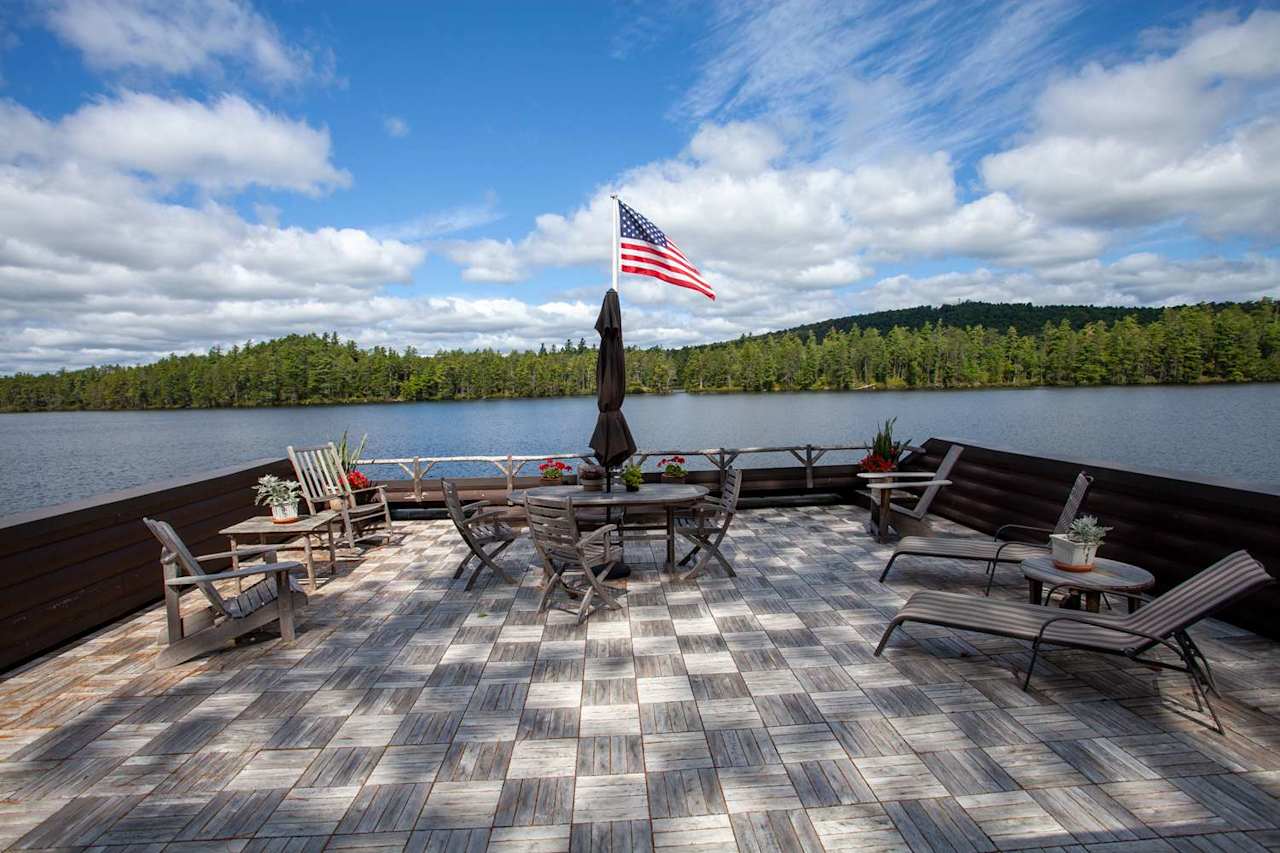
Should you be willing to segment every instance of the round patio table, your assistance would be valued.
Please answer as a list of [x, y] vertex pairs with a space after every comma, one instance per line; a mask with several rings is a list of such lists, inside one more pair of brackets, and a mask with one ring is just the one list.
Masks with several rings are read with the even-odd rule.
[[[1093, 612], [1099, 612], [1102, 593], [1110, 592], [1122, 594], [1140, 592], [1150, 588], [1154, 585], [1154, 578], [1151, 573], [1135, 565], [1102, 558], [1095, 558], [1095, 568], [1088, 572], [1071, 572], [1057, 569], [1050, 555], [1031, 557], [1020, 564], [1029, 585], [1029, 598], [1032, 604], [1042, 604], [1044, 584], [1049, 584], [1051, 593], [1053, 587], [1061, 585], [1079, 593], [1083, 600], [1084, 609]], [[1130, 613], [1136, 608], [1136, 598], [1128, 597]]]
[[[664, 567], [666, 571], [675, 571], [675, 513], [678, 508], [692, 504], [709, 493], [709, 489], [700, 485], [664, 483], [645, 483], [636, 491], [632, 492], [616, 486], [613, 491], [588, 491], [579, 486], [539, 486], [524, 490], [512, 491], [508, 497], [508, 503], [515, 505], [523, 504], [524, 495], [569, 498], [574, 507], [612, 508], [643, 507], [661, 506], [666, 512], [666, 561]], [[610, 573], [610, 577], [623, 577], [628, 573], [615, 570]]]

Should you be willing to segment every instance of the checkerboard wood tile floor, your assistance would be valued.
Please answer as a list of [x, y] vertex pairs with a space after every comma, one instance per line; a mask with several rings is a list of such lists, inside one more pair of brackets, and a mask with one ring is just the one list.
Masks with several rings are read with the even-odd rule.
[[[867, 538], [859, 509], [822, 507], [746, 511], [737, 517], [726, 548], [739, 574], [676, 584], [656, 571], [661, 542], [629, 542], [625, 607], [578, 626], [564, 613], [536, 614], [539, 577], [527, 539], [507, 553], [506, 564], [525, 573], [518, 589], [493, 581], [469, 594], [450, 576], [463, 547], [448, 522], [406, 522], [406, 539], [343, 564], [312, 599], [293, 645], [266, 637], [166, 671], [153, 669], [162, 611], [150, 609], [0, 681], [0, 848], [315, 853], [322, 851], [914, 850], [1280, 851], [1280, 646], [1218, 622], [1199, 627], [1197, 639], [1216, 666], [1228, 736], [1210, 733], [1168, 701], [1188, 695], [1178, 678], [1114, 659], [1067, 651], [1046, 654], [1029, 693], [1017, 681], [1029, 653], [1020, 642], [910, 625], [880, 659], [871, 654], [888, 618], [911, 590], [926, 588], [979, 592], [985, 576], [972, 564], [905, 559], [885, 586], [875, 582], [888, 550]], [[1021, 600], [1026, 593], [1018, 571], [1002, 568], [995, 595]]]

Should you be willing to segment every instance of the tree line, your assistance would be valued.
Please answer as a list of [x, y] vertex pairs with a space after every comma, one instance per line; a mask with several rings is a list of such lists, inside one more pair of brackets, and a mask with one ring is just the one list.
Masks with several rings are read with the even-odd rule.
[[[1280, 313], [1273, 301], [1246, 304], [1185, 306], [1074, 325], [1066, 315], [1032, 333], [982, 325], [954, 326], [927, 320], [917, 327], [829, 329], [824, 335], [791, 331], [708, 346], [675, 350], [631, 348], [627, 355], [628, 391], [635, 393], [667, 393], [679, 387], [692, 392], [1004, 387], [1008, 386], [1280, 381]], [[364, 349], [333, 334], [312, 334], [213, 349], [206, 354], [169, 356], [152, 363], [0, 377], [0, 410], [15, 411], [237, 407], [363, 402], [567, 396], [595, 393], [595, 347], [582, 340], [532, 351], [442, 351], [430, 355], [381, 347]]]

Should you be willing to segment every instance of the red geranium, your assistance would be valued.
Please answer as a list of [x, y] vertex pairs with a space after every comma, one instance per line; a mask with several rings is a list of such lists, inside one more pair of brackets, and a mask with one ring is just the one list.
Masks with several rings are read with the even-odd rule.
[[561, 479], [566, 471], [570, 470], [570, 466], [558, 460], [548, 458], [543, 464], [539, 465], [539, 470], [543, 479], [553, 480], [557, 480]]
[[359, 490], [369, 488], [371, 484], [370, 479], [357, 469], [354, 469], [347, 473], [346, 478], [348, 483], [353, 490]]
[[663, 469], [668, 476], [679, 477], [685, 476], [687, 472], [684, 466], [686, 459], [682, 456], [677, 455], [669, 458], [664, 458], [659, 461], [658, 466]]
[[895, 464], [891, 461], [875, 453], [872, 453], [865, 456], [859, 463], [861, 470], [868, 473], [886, 473], [895, 470]]

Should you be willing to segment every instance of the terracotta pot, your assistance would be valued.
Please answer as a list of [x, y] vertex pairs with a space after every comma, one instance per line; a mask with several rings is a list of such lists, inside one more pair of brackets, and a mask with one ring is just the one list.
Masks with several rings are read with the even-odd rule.
[[679, 476], [662, 473], [660, 477], [661, 482], [675, 484], [684, 484], [686, 480], [686, 476]]
[[1094, 561], [1099, 545], [1079, 543], [1072, 540], [1065, 534], [1054, 534], [1050, 536], [1052, 547], [1052, 555], [1055, 566], [1060, 570], [1079, 573], [1092, 571], [1094, 567]]
[[637, 492], [641, 489], [639, 485], [624, 484], [625, 486], [625, 490], [629, 492]]

